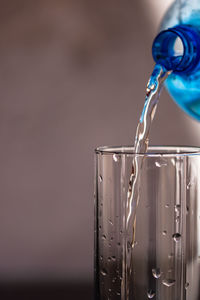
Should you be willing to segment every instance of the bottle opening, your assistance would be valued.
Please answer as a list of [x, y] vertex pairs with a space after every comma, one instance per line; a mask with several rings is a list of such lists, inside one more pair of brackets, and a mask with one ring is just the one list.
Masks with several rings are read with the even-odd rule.
[[200, 66], [200, 33], [194, 28], [190, 26], [184, 25], [179, 25], [172, 28], [163, 31], [158, 34], [153, 43], [152, 50], [153, 57], [156, 63], [164, 66], [167, 70], [171, 70], [177, 73], [189, 73], [193, 71]]
[[163, 31], [158, 35], [154, 41], [153, 46], [153, 57], [155, 61], [159, 64], [163, 65], [167, 70], [177, 70], [183, 58], [184, 54], [184, 43], [180, 36], [179, 36], [175, 33], [171, 31]]

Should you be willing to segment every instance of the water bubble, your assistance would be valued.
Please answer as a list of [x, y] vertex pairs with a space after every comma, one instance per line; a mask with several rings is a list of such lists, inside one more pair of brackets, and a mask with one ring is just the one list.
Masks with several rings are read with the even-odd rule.
[[166, 203], [165, 208], [169, 208], [169, 204], [167, 204]]
[[160, 268], [155, 268], [153, 269], [152, 270], [152, 275], [157, 279], [161, 277], [161, 273]]
[[170, 287], [174, 285], [175, 284], [175, 280], [173, 279], [164, 279], [162, 282], [162, 284], [168, 287]]
[[105, 240], [106, 240], [106, 235], [102, 235], [102, 239]]
[[177, 242], [180, 241], [181, 238], [181, 234], [177, 233], [174, 233], [172, 236], [172, 237], [176, 243]]
[[104, 269], [102, 269], [101, 272], [102, 275], [105, 276], [107, 275], [107, 271]]
[[161, 233], [165, 236], [167, 235], [167, 231], [165, 230]]
[[118, 157], [115, 153], [113, 156], [113, 160], [116, 162], [118, 162]]
[[151, 289], [147, 291], [147, 295], [149, 299], [151, 299], [155, 296], [155, 292]]
[[189, 286], [189, 283], [187, 283], [189, 282], [185, 283], [185, 288], [186, 290]]
[[99, 175], [99, 181], [102, 182], [103, 180], [103, 179], [102, 175]]

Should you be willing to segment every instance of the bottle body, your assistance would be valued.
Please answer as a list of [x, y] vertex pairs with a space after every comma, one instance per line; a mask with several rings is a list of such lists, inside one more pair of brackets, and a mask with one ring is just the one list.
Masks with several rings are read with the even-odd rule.
[[[200, 66], [195, 68], [188, 70], [188, 72], [173, 72], [168, 78], [165, 83], [165, 85], [169, 93], [176, 103], [188, 114], [198, 120], [200, 120]], [[199, 39], [197, 36], [197, 42], [200, 41], [200, 0], [176, 0], [169, 9], [166, 14], [161, 25], [161, 30], [165, 30], [169, 28], [176, 28], [176, 26], [188, 26], [188, 28], [192, 28], [199, 33]], [[196, 55], [200, 54], [200, 49]]]

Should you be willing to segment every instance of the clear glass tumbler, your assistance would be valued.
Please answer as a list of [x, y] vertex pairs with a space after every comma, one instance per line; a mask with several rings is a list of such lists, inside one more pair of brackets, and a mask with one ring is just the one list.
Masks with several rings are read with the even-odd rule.
[[105, 300], [142, 300], [146, 299], [167, 300], [200, 300], [200, 294], [200, 170], [200, 148], [192, 147], [149, 147], [147, 154], [137, 154], [138, 158], [143, 160], [142, 168], [139, 172], [140, 179], [139, 200], [136, 208], [136, 217], [134, 225], [134, 243], [131, 249], [131, 265], [127, 268], [127, 236], [132, 233], [127, 232], [127, 194], [132, 164], [135, 155], [133, 147], [102, 147], [96, 149], [95, 200], [95, 299]]

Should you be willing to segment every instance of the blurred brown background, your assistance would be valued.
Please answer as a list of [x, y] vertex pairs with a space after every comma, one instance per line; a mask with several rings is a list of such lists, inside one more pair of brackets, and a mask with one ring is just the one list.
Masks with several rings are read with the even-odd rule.
[[[129, 144], [133, 142], [137, 122], [143, 105], [145, 85], [152, 70], [151, 45], [158, 28], [159, 22], [166, 8], [173, 1], [143, 0], [126, 1], [60, 0], [17, 0], [0, 0], [0, 9], [0, 167], [0, 280], [4, 281], [23, 280], [63, 280], [67, 282], [92, 282], [93, 272], [93, 151], [96, 146]], [[151, 133], [151, 144], [187, 144], [199, 145], [198, 125], [178, 109], [164, 91]]]

